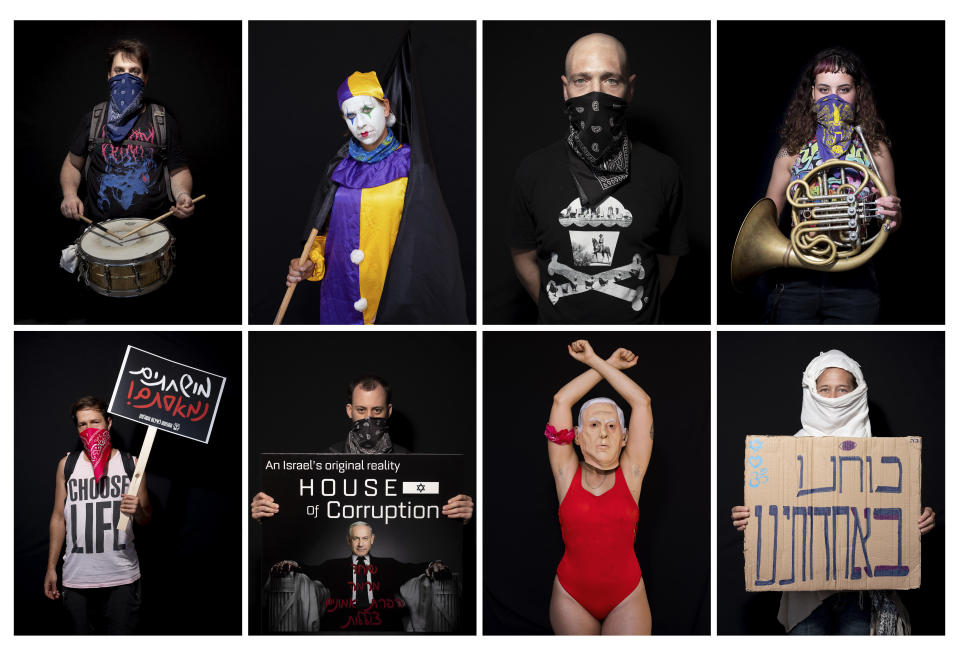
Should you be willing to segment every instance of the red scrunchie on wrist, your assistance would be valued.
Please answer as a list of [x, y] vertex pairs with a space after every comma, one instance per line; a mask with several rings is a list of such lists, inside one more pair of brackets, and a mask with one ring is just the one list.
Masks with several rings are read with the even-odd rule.
[[548, 424], [547, 423], [544, 435], [549, 440], [558, 444], [568, 444], [572, 442], [575, 436], [575, 433], [573, 429], [564, 429], [558, 432], [552, 425]]

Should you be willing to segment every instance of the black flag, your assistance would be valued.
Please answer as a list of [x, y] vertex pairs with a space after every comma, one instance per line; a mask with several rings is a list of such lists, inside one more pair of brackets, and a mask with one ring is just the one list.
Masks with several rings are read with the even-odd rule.
[[398, 118], [393, 129], [400, 141], [411, 146], [411, 160], [401, 222], [389, 266], [376, 320], [378, 324], [462, 324], [467, 322], [465, 287], [459, 258], [457, 238], [437, 180], [411, 54], [411, 36], [408, 32], [385, 73], [384, 94]]

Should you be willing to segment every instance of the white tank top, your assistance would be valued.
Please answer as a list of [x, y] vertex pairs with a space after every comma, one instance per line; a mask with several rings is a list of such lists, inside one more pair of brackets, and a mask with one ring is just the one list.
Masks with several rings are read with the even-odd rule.
[[74, 471], [66, 483], [66, 500], [64, 510], [66, 534], [66, 543], [63, 566], [63, 586], [75, 588], [98, 588], [128, 584], [140, 578], [138, 558], [134, 545], [133, 521], [123, 533], [117, 530], [116, 526], [120, 516], [121, 495], [127, 491], [131, 482], [124, 469], [120, 452], [114, 449], [106, 469], [98, 484], [95, 482], [92, 464], [84, 453], [78, 458]]

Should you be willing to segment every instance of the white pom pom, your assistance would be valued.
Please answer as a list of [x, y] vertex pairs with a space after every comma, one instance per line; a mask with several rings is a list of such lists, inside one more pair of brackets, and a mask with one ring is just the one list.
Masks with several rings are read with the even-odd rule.
[[392, 127], [395, 125], [396, 121], [396, 114], [392, 113], [387, 117], [386, 122], [387, 127]]
[[362, 312], [366, 310], [367, 306], [367, 299], [361, 298], [354, 303], [354, 307], [358, 312]]
[[365, 256], [364, 252], [359, 249], [354, 249], [350, 255], [350, 259], [353, 264], [358, 265], [362, 262]]

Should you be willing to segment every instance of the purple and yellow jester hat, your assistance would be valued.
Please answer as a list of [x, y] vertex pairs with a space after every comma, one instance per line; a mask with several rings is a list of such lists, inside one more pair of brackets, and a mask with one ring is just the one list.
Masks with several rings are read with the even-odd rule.
[[343, 103], [348, 99], [355, 96], [370, 96], [380, 101], [384, 100], [383, 91], [378, 79], [375, 71], [363, 73], [356, 71], [349, 76], [344, 81], [339, 87], [337, 93], [338, 106], [342, 108]]

